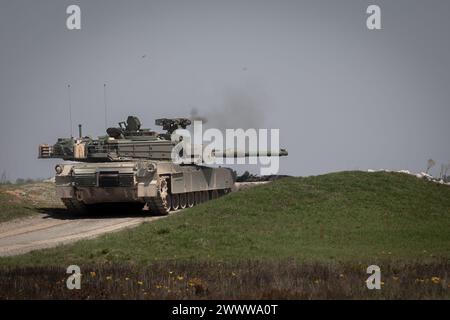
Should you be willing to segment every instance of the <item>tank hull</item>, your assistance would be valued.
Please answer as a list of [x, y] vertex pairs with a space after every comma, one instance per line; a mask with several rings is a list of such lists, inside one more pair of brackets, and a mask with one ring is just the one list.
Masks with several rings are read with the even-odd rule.
[[141, 161], [60, 164], [55, 178], [57, 195], [71, 211], [85, 211], [90, 205], [108, 203], [131, 203], [147, 205], [150, 210], [157, 214], [166, 214], [170, 211], [191, 206], [208, 200], [227, 193], [234, 187], [235, 178], [232, 170], [227, 168], [217, 168], [195, 165], [177, 165], [169, 161], [154, 161], [145, 160]]

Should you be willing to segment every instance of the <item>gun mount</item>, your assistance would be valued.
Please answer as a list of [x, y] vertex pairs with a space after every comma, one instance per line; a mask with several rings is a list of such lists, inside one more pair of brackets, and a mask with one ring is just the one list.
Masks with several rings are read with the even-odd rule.
[[128, 116], [127, 121], [119, 122], [119, 127], [111, 127], [106, 130], [109, 137], [116, 139], [131, 139], [129, 140], [137, 139], [137, 137], [153, 137], [158, 136], [156, 132], [149, 129], [141, 129], [141, 122], [137, 117], [133, 116]]
[[189, 119], [183, 118], [178, 118], [172, 119], [162, 118], [160, 119], [155, 120], [155, 125], [164, 127], [163, 128], [163, 130], [166, 130], [167, 134], [171, 134], [180, 128], [185, 129], [187, 128], [187, 126], [191, 125], [191, 121]]

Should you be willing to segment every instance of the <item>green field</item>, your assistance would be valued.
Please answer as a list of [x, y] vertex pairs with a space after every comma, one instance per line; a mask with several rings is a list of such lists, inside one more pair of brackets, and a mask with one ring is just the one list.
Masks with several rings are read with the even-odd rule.
[[341, 172], [312, 177], [282, 179], [269, 184], [234, 193], [220, 199], [206, 203], [167, 218], [131, 229], [57, 248], [34, 252], [20, 256], [0, 259], [0, 266], [43, 266], [56, 265], [121, 263], [143, 266], [153, 262], [172, 260], [215, 261], [227, 261], [252, 260], [275, 261], [290, 259], [302, 262], [347, 263], [393, 261], [421, 263], [447, 260], [450, 256], [450, 187], [418, 179], [405, 174], [391, 173]]

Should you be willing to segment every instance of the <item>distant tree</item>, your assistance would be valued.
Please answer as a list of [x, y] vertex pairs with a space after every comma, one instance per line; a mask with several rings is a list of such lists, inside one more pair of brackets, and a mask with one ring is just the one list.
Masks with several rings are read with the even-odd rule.
[[239, 182], [243, 182], [248, 181], [249, 177], [250, 177], [250, 173], [247, 171], [246, 171], [240, 176], [238, 176], [236, 181]]
[[247, 171], [246, 170], [243, 174], [237, 177], [236, 182], [251, 182], [264, 181], [266, 177], [261, 177], [257, 175], [251, 173]]
[[0, 184], [5, 184], [7, 183], [7, 179], [6, 172], [4, 169], [0, 178]]
[[426, 172], [428, 175], [429, 170], [436, 164], [434, 160], [433, 159], [429, 159], [427, 162], [427, 167]]
[[442, 178], [446, 180], [447, 180], [448, 172], [450, 169], [450, 163], [449, 163], [445, 165], [443, 165], [443, 176]]
[[15, 183], [18, 184], [24, 184], [25, 182], [26, 181], [22, 178], [17, 178]]

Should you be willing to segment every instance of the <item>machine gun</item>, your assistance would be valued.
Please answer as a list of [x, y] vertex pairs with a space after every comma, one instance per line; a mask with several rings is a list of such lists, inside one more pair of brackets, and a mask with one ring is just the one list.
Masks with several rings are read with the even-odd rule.
[[186, 130], [187, 126], [191, 125], [191, 121], [189, 119], [183, 118], [167, 119], [169, 118], [163, 118], [155, 120], [155, 125], [160, 126], [162, 126], [165, 131], [170, 135], [178, 129], [181, 128]]
[[141, 129], [141, 123], [139, 119], [135, 116], [128, 116], [127, 121], [119, 122], [119, 127], [111, 127], [106, 130], [109, 137], [116, 139], [131, 139], [144, 136], [151, 137], [156, 137], [157, 133], [148, 129]]

